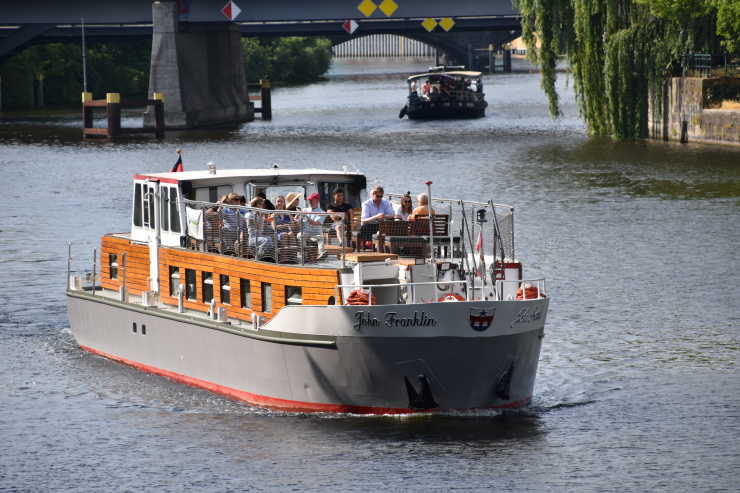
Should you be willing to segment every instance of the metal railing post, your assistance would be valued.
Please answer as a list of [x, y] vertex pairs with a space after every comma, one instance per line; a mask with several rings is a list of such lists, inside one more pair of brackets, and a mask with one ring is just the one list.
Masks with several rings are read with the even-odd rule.
[[92, 294], [95, 295], [95, 281], [96, 275], [97, 253], [97, 249], [93, 250], [92, 271]]

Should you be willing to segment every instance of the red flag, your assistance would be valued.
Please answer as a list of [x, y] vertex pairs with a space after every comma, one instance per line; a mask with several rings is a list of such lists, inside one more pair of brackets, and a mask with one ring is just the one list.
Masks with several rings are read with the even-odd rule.
[[485, 261], [483, 251], [483, 234], [480, 230], [478, 239], [475, 246], [475, 250], [479, 253], [479, 262], [475, 272], [475, 277], [485, 278]]
[[479, 231], [479, 236], [475, 246], [475, 250], [479, 252], [481, 252], [483, 247], [483, 235], [482, 230], [480, 233]]
[[178, 159], [171, 169], [171, 172], [183, 172], [184, 170], [181, 155], [178, 155]]

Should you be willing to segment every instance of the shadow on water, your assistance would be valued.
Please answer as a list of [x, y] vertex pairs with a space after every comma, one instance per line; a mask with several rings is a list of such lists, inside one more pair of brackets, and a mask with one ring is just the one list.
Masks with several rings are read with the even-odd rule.
[[733, 147], [713, 146], [698, 144], [684, 144], [647, 140], [617, 141], [607, 138], [591, 138], [571, 145], [555, 143], [528, 148], [524, 162], [529, 164], [527, 172], [547, 179], [562, 180], [586, 188], [611, 189], [637, 197], [653, 197], [684, 200], [740, 197], [740, 168], [737, 161], [737, 149]]

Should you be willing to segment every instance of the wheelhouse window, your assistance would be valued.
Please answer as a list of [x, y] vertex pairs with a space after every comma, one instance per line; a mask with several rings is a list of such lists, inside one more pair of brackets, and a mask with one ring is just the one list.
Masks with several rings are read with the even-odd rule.
[[110, 279], [118, 279], [118, 258], [117, 254], [108, 254], [108, 263], [109, 267]]
[[134, 200], [134, 206], [133, 221], [135, 226], [142, 226], [142, 183], [135, 183]]
[[186, 291], [186, 298], [189, 300], [197, 300], [196, 287], [196, 271], [192, 269], [185, 269]]
[[221, 303], [230, 304], [230, 291], [229, 276], [221, 274], [220, 277], [220, 295]]
[[285, 305], [302, 305], [302, 288], [294, 286], [285, 286]]
[[169, 199], [168, 188], [162, 187], [160, 189], [161, 193], [160, 206], [160, 214], [161, 226], [162, 230], [166, 231], [170, 231], [169, 216]]
[[240, 306], [243, 308], [247, 308], [251, 309], [252, 307], [251, 290], [250, 281], [246, 279], [240, 279]]
[[169, 266], [169, 296], [178, 296], [178, 293], [180, 281], [180, 274], [179, 267], [173, 266]]
[[177, 190], [175, 187], [169, 187], [169, 214], [170, 230], [175, 233], [181, 233], [180, 221], [180, 217], [178, 209]]
[[213, 299], [213, 274], [210, 272], [202, 272], [202, 284], [203, 302], [210, 303]]
[[272, 312], [272, 287], [270, 283], [261, 283], [262, 305], [262, 312], [268, 313]]

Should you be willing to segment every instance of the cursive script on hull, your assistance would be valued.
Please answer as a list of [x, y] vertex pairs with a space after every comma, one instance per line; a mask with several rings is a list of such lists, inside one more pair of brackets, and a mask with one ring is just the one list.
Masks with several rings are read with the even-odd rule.
[[366, 327], [413, 327], [436, 326], [437, 320], [424, 312], [415, 311], [407, 316], [401, 316], [396, 312], [387, 312], [380, 320], [369, 312], [361, 311], [355, 312], [353, 326], [355, 330], [360, 330]]

